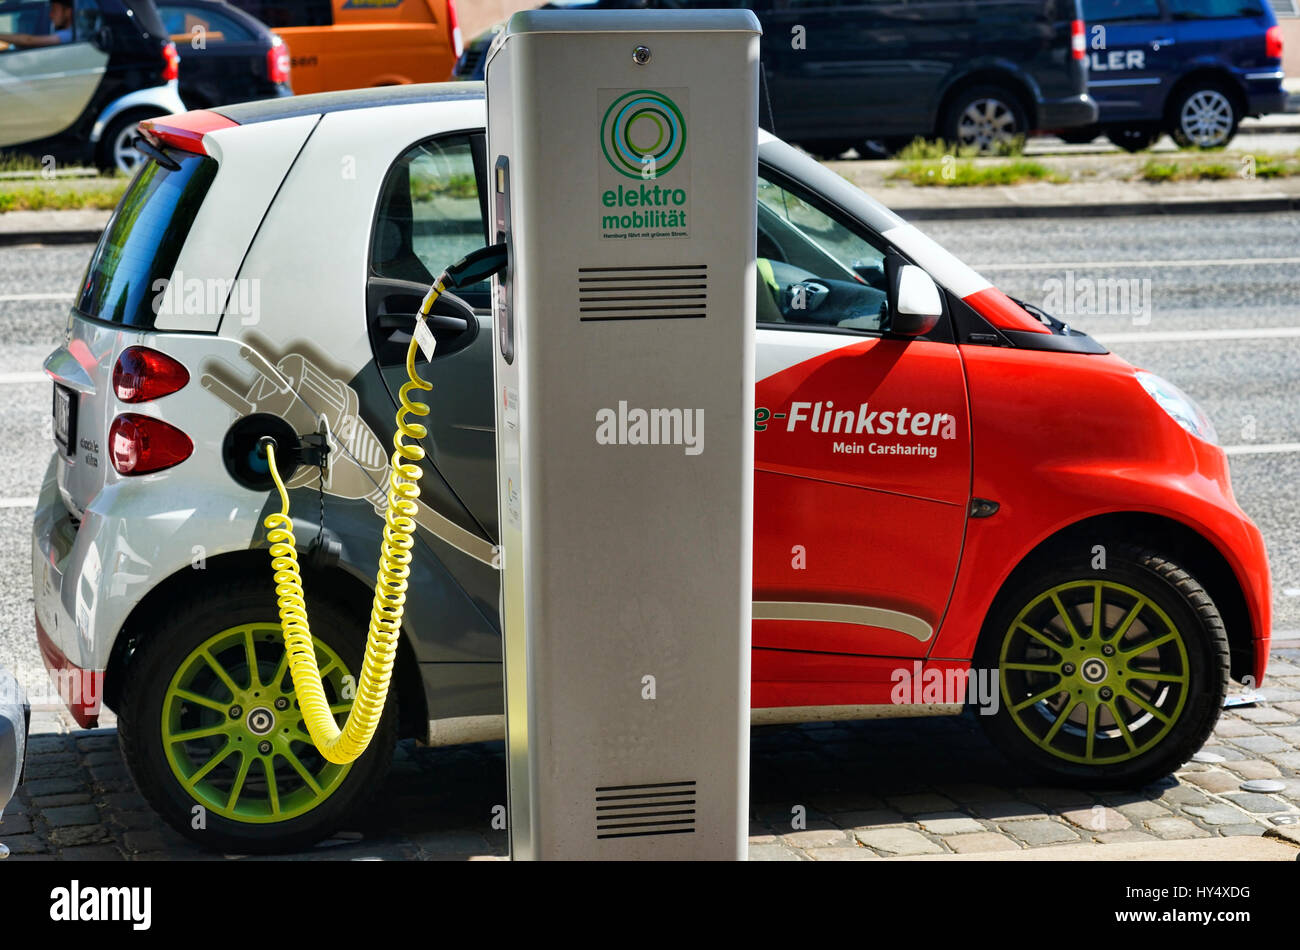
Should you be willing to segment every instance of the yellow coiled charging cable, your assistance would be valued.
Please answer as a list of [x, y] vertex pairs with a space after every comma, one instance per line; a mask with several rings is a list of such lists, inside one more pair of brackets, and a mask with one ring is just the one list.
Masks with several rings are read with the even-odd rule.
[[505, 245], [496, 245], [473, 253], [446, 270], [423, 297], [406, 357], [407, 382], [400, 388], [390, 464], [384, 528], [364, 658], [351, 710], [342, 729], [338, 728], [326, 697], [310, 631], [286, 489], [277, 467], [273, 439], [263, 439], [270, 472], [281, 499], [281, 510], [266, 517], [279, 615], [292, 681], [309, 735], [322, 756], [332, 763], [346, 764], [361, 756], [373, 738], [383, 714], [397, 652], [413, 551], [423, 448], [404, 439], [421, 440], [428, 434], [425, 425], [407, 421], [407, 415], [427, 416], [429, 407], [410, 398], [414, 390], [431, 391], [433, 386], [416, 373], [415, 360], [424, 320], [446, 287], [462, 287], [487, 278], [505, 266]]

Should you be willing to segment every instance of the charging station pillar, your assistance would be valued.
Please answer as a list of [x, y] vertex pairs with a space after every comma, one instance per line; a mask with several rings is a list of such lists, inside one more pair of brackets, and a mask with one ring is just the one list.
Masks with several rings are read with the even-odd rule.
[[515, 859], [743, 859], [747, 852], [752, 525], [758, 22], [749, 10], [640, 11], [533, 11], [516, 14], [489, 53], [487, 71], [488, 147], [495, 240], [509, 242], [511, 263], [494, 288], [496, 428], [511, 852]]

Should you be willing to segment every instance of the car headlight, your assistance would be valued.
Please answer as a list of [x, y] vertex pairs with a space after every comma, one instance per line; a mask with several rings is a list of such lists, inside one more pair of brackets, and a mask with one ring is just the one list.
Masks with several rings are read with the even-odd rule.
[[1140, 371], [1135, 375], [1143, 388], [1164, 411], [1190, 433], [1213, 444], [1218, 444], [1217, 433], [1210, 419], [1194, 400], [1172, 383], [1152, 373]]

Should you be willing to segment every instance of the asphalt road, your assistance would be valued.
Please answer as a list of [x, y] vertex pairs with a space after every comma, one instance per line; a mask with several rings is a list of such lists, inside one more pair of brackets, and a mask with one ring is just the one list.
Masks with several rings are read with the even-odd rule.
[[[927, 222], [923, 229], [1009, 293], [1053, 311], [1076, 327], [1099, 335], [1120, 355], [1175, 382], [1204, 405], [1230, 452], [1236, 496], [1264, 531], [1273, 565], [1275, 630], [1300, 630], [1300, 380], [1300, 304], [1295, 291], [1300, 255], [1300, 216], [1281, 214], [1027, 221]], [[29, 547], [30, 508], [51, 450], [49, 384], [38, 374], [43, 357], [58, 343], [65, 319], [67, 298], [82, 276], [90, 246], [0, 248], [0, 324], [6, 332], [0, 348], [0, 438], [9, 449], [0, 459], [0, 664], [30, 670], [39, 663], [32, 631]], [[1110, 298], [1103, 293], [1089, 313], [1072, 312], [1050, 299], [1071, 281], [1075, 300], [1087, 281], [1138, 281], [1124, 313], [1110, 313]]]

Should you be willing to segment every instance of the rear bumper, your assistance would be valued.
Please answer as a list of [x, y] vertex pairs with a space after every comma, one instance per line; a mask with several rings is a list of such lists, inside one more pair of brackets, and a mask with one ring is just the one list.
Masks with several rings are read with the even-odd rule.
[[1247, 80], [1246, 85], [1247, 95], [1246, 114], [1251, 115], [1261, 115], [1286, 112], [1289, 95], [1281, 85], [1280, 71], [1276, 80]]
[[20, 686], [12, 675], [0, 670], [0, 815], [12, 797], [22, 777], [29, 726], [29, 708]]
[[52, 459], [39, 496], [33, 524], [32, 551], [32, 577], [36, 636], [42, 658], [57, 692], [79, 725], [86, 728], [96, 726], [102, 693], [103, 667], [97, 660], [97, 645], [94, 640], [92, 619], [97, 599], [98, 562], [82, 584], [86, 559], [77, 553], [78, 527], [60, 498]]
[[1037, 127], [1039, 131], [1050, 131], [1093, 124], [1098, 121], [1099, 109], [1095, 100], [1089, 95], [1085, 93], [1061, 99], [1051, 99], [1040, 101], [1037, 107]]

